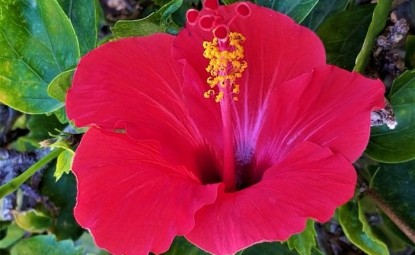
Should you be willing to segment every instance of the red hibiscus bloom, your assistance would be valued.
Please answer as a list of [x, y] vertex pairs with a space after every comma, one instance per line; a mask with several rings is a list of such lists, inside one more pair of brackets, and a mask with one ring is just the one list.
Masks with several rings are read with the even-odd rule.
[[151, 251], [157, 253], [166, 252], [175, 236], [182, 235], [195, 245], [213, 254], [230, 254], [256, 243], [265, 241], [286, 240], [290, 235], [303, 231], [307, 217], [323, 222], [332, 216], [334, 209], [352, 197], [356, 178], [351, 162], [355, 161], [365, 148], [369, 134], [371, 109], [383, 107], [383, 84], [325, 64], [325, 53], [320, 40], [309, 30], [296, 24], [285, 15], [248, 3], [220, 6], [213, 0], [207, 0], [202, 11], [188, 11], [186, 28], [176, 37], [162, 33], [141, 38], [129, 38], [106, 44], [86, 55], [80, 62], [67, 98], [68, 115], [79, 126], [90, 126], [77, 150], [73, 168], [78, 180], [78, 192], [75, 216], [80, 224], [91, 231], [98, 245], [115, 254], [146, 254]]

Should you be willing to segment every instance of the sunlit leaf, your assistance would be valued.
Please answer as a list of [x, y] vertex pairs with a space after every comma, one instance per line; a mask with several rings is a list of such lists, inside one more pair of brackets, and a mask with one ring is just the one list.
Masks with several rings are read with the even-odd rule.
[[57, 158], [56, 169], [54, 175], [57, 181], [61, 178], [64, 173], [69, 174], [72, 168], [73, 161], [75, 154], [75, 152], [70, 148], [68, 144], [62, 141], [59, 141], [49, 146], [53, 148], [55, 147], [64, 149], [65, 150], [61, 152]]
[[66, 94], [71, 85], [71, 81], [73, 74], [75, 70], [74, 69], [70, 69], [61, 73], [52, 80], [47, 89], [49, 96], [58, 100], [61, 102], [65, 102]]
[[57, 241], [54, 235], [41, 235], [22, 240], [12, 247], [11, 251], [11, 255], [46, 255], [82, 255], [82, 249], [79, 247], [75, 247], [73, 242], [70, 240]]
[[[7, 233], [7, 228], [9, 227], [10, 223], [9, 221], [0, 221], [0, 241], [6, 237]], [[4, 200], [2, 199], [0, 199], [0, 204], [3, 203]], [[0, 210], [2, 209], [0, 206]]]
[[20, 239], [25, 235], [26, 231], [21, 228], [14, 223], [11, 223], [7, 228], [7, 232], [5, 237], [0, 240], [0, 249], [8, 248], [9, 247]]
[[55, 111], [53, 113], [57, 119], [58, 119], [61, 124], [67, 124], [69, 122], [66, 112], [66, 107], [64, 107], [66, 106], [62, 107]]
[[372, 19], [370, 24], [362, 47], [356, 59], [356, 63], [353, 71], [363, 72], [368, 62], [374, 46], [376, 37], [383, 31], [389, 16], [390, 11], [392, 4], [392, 0], [378, 0], [376, 6], [374, 10]]
[[301, 255], [311, 255], [313, 247], [316, 247], [316, 242], [315, 238], [317, 234], [316, 233], [314, 226], [314, 221], [310, 220], [307, 221], [306, 229], [301, 233], [290, 237], [287, 242], [288, 245], [291, 250], [295, 250]]
[[7, 11], [3, 11], [0, 21], [0, 101], [23, 112], [32, 113], [45, 113], [54, 111], [62, 106], [62, 103], [50, 97], [47, 93], [47, 86], [57, 75], [75, 65], [80, 57], [78, 42], [74, 30], [69, 20], [56, 0], [21, 0], [8, 2]]
[[169, 18], [173, 12], [177, 11], [181, 6], [184, 0], [173, 0], [162, 7], [157, 11], [151, 14], [145, 18], [137, 20], [122, 20], [118, 21], [112, 29], [115, 37], [118, 38], [138, 36], [143, 36], [148, 35], [159, 32], [166, 32], [169, 28]]
[[73, 152], [66, 150], [59, 155], [57, 159], [56, 170], [54, 174], [55, 177], [57, 181], [61, 178], [64, 173], [69, 174], [72, 168], [73, 158], [74, 160], [74, 152], [72, 151]]
[[82, 235], [76, 242], [77, 244], [78, 245], [84, 248], [84, 254], [89, 255], [111, 255], [111, 254], [105, 251], [98, 248], [95, 243], [91, 235], [86, 231]]
[[[70, 69], [68, 70], [63, 72], [54, 78], [48, 86], [47, 91], [50, 97], [51, 97], [63, 103], [65, 103], [66, 96], [67, 92], [71, 85], [72, 79], [75, 69]], [[65, 106], [62, 106], [62, 107], [58, 109], [53, 112], [60, 122], [60, 123], [65, 124], [69, 122], [66, 113]]]
[[18, 226], [27, 231], [37, 233], [41, 233], [45, 231], [51, 226], [52, 222], [51, 218], [48, 216], [38, 211], [34, 210], [28, 210], [30, 211], [20, 212], [15, 212], [14, 215], [16, 223]]
[[355, 202], [349, 202], [349, 203], [339, 208], [339, 221], [346, 236], [351, 242], [362, 250], [367, 254], [372, 255], [390, 255], [386, 245], [381, 241], [373, 234], [362, 210], [360, 205]]

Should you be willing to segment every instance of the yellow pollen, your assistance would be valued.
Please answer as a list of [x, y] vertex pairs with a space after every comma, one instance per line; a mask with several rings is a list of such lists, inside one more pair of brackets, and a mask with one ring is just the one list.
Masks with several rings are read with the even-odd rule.
[[239, 85], [237, 84], [235, 84], [232, 91], [234, 94], [239, 94]]
[[209, 98], [216, 93], [215, 92], [214, 90], [209, 90], [205, 92], [204, 95], [205, 98]]
[[225, 92], [221, 91], [216, 95], [215, 99], [215, 103], [216, 101], [217, 103], [221, 101], [223, 99], [224, 93]]
[[211, 96], [215, 96], [215, 102], [220, 102], [224, 97], [225, 93], [233, 93], [232, 97], [234, 101], [238, 101], [238, 97], [236, 96], [239, 92], [240, 86], [236, 82], [237, 79], [242, 77], [242, 74], [247, 67], [247, 62], [243, 60], [244, 58], [244, 49], [241, 44], [245, 41], [245, 37], [241, 34], [236, 32], [230, 32], [225, 43], [219, 42], [218, 38], [214, 38], [211, 42], [205, 41], [203, 43], [204, 51], [203, 56], [210, 60], [206, 70], [211, 76], [206, 80], [210, 88], [204, 94], [204, 98], [210, 98]]

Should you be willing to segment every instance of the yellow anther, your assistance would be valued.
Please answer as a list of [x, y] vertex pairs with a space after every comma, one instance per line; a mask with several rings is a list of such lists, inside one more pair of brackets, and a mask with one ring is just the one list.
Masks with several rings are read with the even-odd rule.
[[215, 99], [215, 103], [216, 101], [217, 103], [221, 101], [223, 99], [224, 95], [223, 91], [221, 91], [216, 95]]
[[[209, 98], [213, 95], [215, 95], [215, 102], [220, 102], [226, 93], [239, 94], [239, 86], [236, 82], [237, 79], [242, 77], [242, 74], [247, 67], [247, 62], [243, 61], [244, 57], [244, 49], [241, 44], [245, 41], [245, 37], [241, 33], [232, 32], [228, 34], [227, 43], [220, 42], [215, 37], [211, 42], [205, 41], [203, 43], [204, 51], [203, 56], [210, 60], [206, 70], [211, 75], [207, 80], [210, 89], [204, 93], [204, 98]], [[232, 100], [237, 101], [239, 100], [235, 95]], [[216, 91], [212, 89], [216, 87]]]
[[213, 95], [215, 94], [214, 90], [209, 90], [205, 92], [204, 95], [205, 98], [209, 98]]
[[235, 84], [232, 91], [234, 94], [239, 94], [239, 85]]

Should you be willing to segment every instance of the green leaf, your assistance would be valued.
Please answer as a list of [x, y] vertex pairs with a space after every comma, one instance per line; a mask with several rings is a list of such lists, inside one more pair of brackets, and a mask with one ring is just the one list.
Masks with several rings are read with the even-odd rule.
[[80, 57], [78, 42], [73, 28], [69, 20], [56, 0], [20, 0], [11, 2], [6, 11], [3, 11], [0, 23], [0, 101], [23, 112], [30, 113], [48, 113], [62, 107], [62, 103], [50, 97], [47, 93], [47, 86], [57, 75], [75, 65]]
[[[0, 241], [6, 237], [7, 233], [7, 229], [10, 225], [11, 222], [7, 221], [0, 221]], [[0, 199], [0, 205], [3, 203], [4, 200], [2, 199]], [[0, 210], [4, 210], [1, 207], [1, 206], [0, 207]]]
[[7, 233], [5, 237], [4, 238], [0, 240], [0, 249], [8, 248], [9, 247], [20, 239], [24, 236], [26, 232], [15, 223], [13, 223], [9, 225], [7, 229]]
[[370, 226], [367, 221], [359, 203], [354, 202], [350, 202], [345, 205], [339, 208], [339, 221], [346, 236], [351, 242], [362, 250], [369, 255], [390, 255], [387, 246], [374, 235], [371, 230]]
[[237, 2], [240, 0], [222, 0], [225, 5], [229, 5]]
[[184, 255], [182, 254], [191, 255], [207, 255], [209, 254], [201, 250], [195, 246], [191, 244], [183, 237], [175, 237], [174, 241], [169, 250], [165, 253], [162, 254], [165, 255]]
[[81, 54], [83, 55], [93, 49], [97, 46], [98, 34], [98, 18], [97, 20], [98, 10], [96, 9], [100, 8], [94, 0], [90, 0], [86, 1], [82, 0], [57, 0], [71, 21], [76, 33], [79, 42], [80, 50]]
[[296, 255], [297, 253], [293, 251], [289, 251], [291, 250], [285, 245], [281, 243], [277, 242], [265, 242], [267, 243], [262, 243], [252, 246], [241, 252], [237, 255], [254, 255], [263, 254], [288, 255]]
[[41, 235], [33, 237], [24, 239], [12, 247], [11, 251], [11, 255], [58, 255], [56, 254], [63, 255], [82, 255], [82, 249], [79, 247], [75, 247], [73, 241], [69, 240], [57, 241], [54, 235]]
[[48, 94], [53, 98], [61, 102], [65, 102], [66, 94], [71, 85], [71, 82], [75, 69], [71, 69], [61, 73], [52, 80], [47, 89]]
[[172, 19], [176, 25], [177, 24], [180, 27], [184, 27], [186, 23], [186, 14], [189, 9], [193, 9], [199, 4], [199, 0], [183, 0], [183, 3], [181, 7], [176, 11], [172, 14]]
[[397, 164], [380, 164], [370, 184], [371, 188], [378, 194], [379, 194], [383, 201], [390, 206], [399, 217], [409, 226], [413, 229], [415, 229], [415, 176], [415, 161], [409, 161], [409, 162]]
[[373, 127], [371, 131], [371, 137], [367, 148], [365, 152], [369, 157], [379, 162], [392, 163], [402, 162], [415, 159], [415, 70], [407, 71], [394, 81], [388, 97], [397, 119], [398, 125], [392, 130], [385, 126]]
[[69, 174], [72, 168], [73, 161], [75, 153], [70, 149], [67, 149], [60, 153], [57, 159], [56, 169], [54, 175], [57, 181], [61, 178], [64, 173]]
[[74, 157], [74, 152], [71, 152], [67, 150], [65, 150], [58, 156], [57, 161], [56, 170], [54, 174], [57, 182], [60, 179], [64, 173], [69, 174], [72, 168], [73, 161]]
[[[376, 235], [376, 236], [383, 241], [390, 251], [401, 251], [407, 248], [407, 243], [404, 241], [410, 242], [406, 236], [392, 223], [388, 217], [383, 214], [381, 214], [382, 224], [376, 224], [372, 226], [371, 226], [373, 231]], [[379, 213], [379, 211], [376, 212]]]
[[363, 43], [371, 18], [375, 5], [369, 4], [370, 5], [357, 6], [346, 10], [330, 17], [321, 25], [317, 31], [317, 33], [322, 40], [326, 50], [328, 63], [336, 65], [346, 69], [350, 70], [354, 67], [356, 58]]
[[105, 251], [98, 248], [95, 243], [91, 235], [86, 231], [82, 235], [76, 242], [77, 244], [78, 245], [84, 248], [84, 254], [89, 255], [111, 255], [111, 254]]
[[61, 124], [60, 123], [56, 117], [52, 115], [51, 116], [43, 115], [31, 115], [27, 123], [27, 128], [30, 130], [29, 137], [38, 141], [41, 141], [50, 138], [50, 133], [54, 133], [56, 129], [62, 129], [66, 126]]
[[297, 23], [301, 23], [309, 14], [317, 4], [320, 0], [292, 0], [288, 1], [272, 0], [254, 0], [259, 5], [264, 6], [272, 9], [286, 14], [295, 20]]
[[159, 32], [165, 32], [170, 29], [174, 29], [175, 26], [171, 27], [172, 22], [170, 21], [170, 17], [172, 13], [176, 11], [182, 6], [183, 0], [173, 0], [162, 7], [157, 11], [151, 14], [145, 18], [136, 20], [122, 20], [118, 21], [112, 29], [113, 34], [117, 38], [131, 37], [138, 36], [143, 36], [148, 35]]
[[389, 16], [390, 11], [392, 6], [392, 0], [378, 0], [376, 6], [374, 10], [372, 19], [370, 24], [362, 47], [356, 59], [356, 64], [353, 70], [362, 73], [364, 70], [368, 62], [374, 46], [376, 37], [383, 31]]
[[406, 44], [406, 55], [405, 59], [407, 64], [410, 68], [415, 68], [415, 35], [408, 35], [406, 41], [405, 46]]
[[55, 219], [50, 230], [56, 235], [58, 239], [68, 239], [66, 238], [76, 239], [83, 233], [82, 229], [76, 222], [73, 215], [73, 209], [75, 205], [76, 193], [76, 181], [72, 173], [63, 175], [57, 182], [54, 176], [55, 168], [52, 164], [46, 171], [40, 184], [40, 192], [51, 200], [59, 209], [59, 213]]
[[345, 10], [349, 1], [347, 0], [319, 0], [317, 4], [307, 17], [302, 23], [302, 25], [306, 26], [314, 31], [316, 31], [321, 24], [330, 16]]
[[64, 107], [66, 106], [62, 107], [55, 111], [53, 113], [57, 119], [58, 119], [61, 124], [65, 124], [69, 123], [69, 122], [66, 112], [66, 107]]
[[301, 233], [290, 237], [287, 242], [288, 246], [291, 250], [295, 250], [301, 255], [311, 255], [312, 253], [312, 249], [316, 246], [316, 242], [315, 238], [317, 234], [314, 227], [314, 221], [308, 219], [305, 230]]
[[29, 119], [26, 124], [27, 127], [30, 131], [28, 135], [24, 137], [20, 137], [14, 145], [14, 148], [21, 151], [25, 151], [34, 149], [40, 147], [39, 142], [50, 138], [50, 133], [54, 133], [56, 129], [63, 129], [65, 126], [61, 123], [59, 121], [54, 115], [49, 116], [45, 115], [30, 115]]
[[[264, 243], [260, 243], [250, 247], [237, 253], [237, 255], [254, 255], [263, 254], [290, 255], [297, 255], [296, 251], [291, 251], [285, 244], [277, 242], [266, 242]], [[184, 255], [182, 254], [191, 255], [207, 255], [209, 254], [201, 250], [187, 241], [184, 237], [176, 237], [174, 241], [169, 250], [162, 255]], [[314, 247], [313, 248], [311, 254], [314, 255], [323, 255], [320, 251]]]
[[37, 233], [41, 233], [45, 231], [50, 227], [52, 223], [52, 219], [46, 215], [41, 212], [34, 210], [28, 210], [30, 211], [20, 212], [15, 212], [14, 215], [16, 223], [18, 226], [27, 231]]

